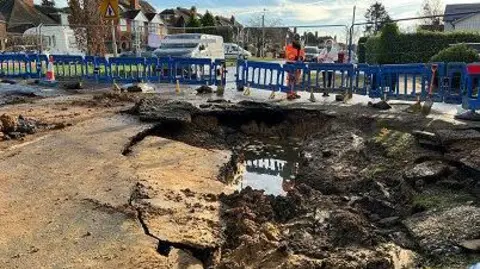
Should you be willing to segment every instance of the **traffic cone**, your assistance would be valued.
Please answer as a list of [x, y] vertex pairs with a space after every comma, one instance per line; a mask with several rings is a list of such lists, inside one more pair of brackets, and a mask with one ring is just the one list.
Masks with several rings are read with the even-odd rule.
[[180, 84], [178, 78], [176, 81], [176, 93], [179, 94], [181, 93]]
[[50, 56], [49, 59], [47, 70], [46, 77], [46, 81], [53, 83], [55, 82], [55, 74], [53, 60], [53, 56]]

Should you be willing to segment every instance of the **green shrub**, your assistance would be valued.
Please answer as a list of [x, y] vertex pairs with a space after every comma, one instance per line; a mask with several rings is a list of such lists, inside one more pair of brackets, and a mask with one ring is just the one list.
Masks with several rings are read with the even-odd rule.
[[464, 44], [459, 44], [452, 46], [441, 51], [430, 59], [433, 62], [464, 62], [469, 63], [476, 62], [480, 61], [480, 58], [477, 51], [471, 48]]
[[[366, 62], [371, 64], [376, 63], [420, 63], [429, 62], [431, 58], [442, 50], [450, 47], [451, 44], [464, 43], [480, 43], [480, 34], [475, 33], [457, 32], [441, 33], [443, 32], [427, 32], [410, 33], [399, 33], [393, 36], [393, 40], [390, 40], [390, 46], [388, 51], [385, 50], [386, 46], [384, 44], [383, 49], [380, 49], [382, 40], [381, 36], [370, 37], [365, 44], [365, 58]], [[388, 40], [384, 39], [383, 40], [388, 42]]]
[[399, 49], [397, 45], [400, 32], [399, 31], [398, 26], [394, 23], [389, 23], [382, 27], [379, 39], [378, 49], [377, 62], [381, 64], [392, 64], [401, 61], [398, 50]]
[[361, 37], [358, 41], [358, 46], [357, 50], [358, 62], [361, 63], [365, 63], [366, 61], [366, 42], [368, 41], [368, 37]]

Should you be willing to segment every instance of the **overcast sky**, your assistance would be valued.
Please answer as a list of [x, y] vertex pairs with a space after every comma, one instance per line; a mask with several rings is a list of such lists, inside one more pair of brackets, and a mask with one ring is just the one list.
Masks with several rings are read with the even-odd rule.
[[[185, 0], [181, 1], [169, 0], [148, 0], [159, 11], [168, 8], [173, 8], [178, 6], [185, 7], [196, 6], [201, 13], [207, 10], [220, 15], [228, 17], [234, 15], [242, 24], [249, 25], [251, 22], [251, 18], [260, 15], [263, 9], [267, 9], [266, 16], [266, 21], [274, 21], [281, 25], [306, 25], [339, 24], [345, 25], [351, 23], [353, 6], [357, 5], [357, 22], [364, 21], [364, 14], [369, 5], [375, 2], [370, 0]], [[420, 12], [423, 0], [391, 0], [389, 1], [379, 1], [385, 5], [388, 12], [392, 18], [401, 18], [421, 15]], [[320, 34], [327, 34], [343, 36], [345, 31], [339, 28], [327, 28], [329, 29], [312, 28], [311, 31], [318, 30]], [[456, 3], [469, 3], [480, 2], [480, 0], [443, 0], [443, 5]], [[418, 22], [403, 23], [400, 28], [407, 29]], [[65, 5], [66, 0], [57, 0], [58, 5]]]

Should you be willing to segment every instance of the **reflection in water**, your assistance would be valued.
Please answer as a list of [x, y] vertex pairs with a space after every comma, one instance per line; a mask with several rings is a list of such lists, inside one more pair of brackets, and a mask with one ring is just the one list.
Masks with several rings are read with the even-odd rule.
[[[263, 143], [256, 141], [247, 146], [244, 151], [244, 160], [243, 164], [245, 168], [240, 185], [240, 189], [249, 186], [255, 189], [264, 189], [266, 194], [280, 195], [284, 195], [294, 187], [295, 179], [295, 175], [297, 174], [299, 153], [297, 144], [293, 141], [289, 141], [290, 143], [282, 145]], [[277, 143], [280, 141], [274, 141]]]

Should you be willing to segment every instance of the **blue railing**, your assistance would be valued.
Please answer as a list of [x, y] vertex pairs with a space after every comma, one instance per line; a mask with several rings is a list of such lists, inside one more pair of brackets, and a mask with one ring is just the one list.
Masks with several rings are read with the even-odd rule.
[[[409, 64], [390, 65], [297, 63], [279, 63], [238, 60], [236, 68], [236, 85], [239, 90], [247, 86], [260, 89], [278, 91], [290, 91], [292, 86], [298, 91], [319, 91], [340, 92], [347, 91], [376, 98], [385, 96], [392, 99], [413, 100], [417, 98], [424, 100], [429, 94], [431, 85], [434, 101], [458, 104], [462, 103], [465, 108], [476, 109], [480, 107], [479, 91], [480, 81], [480, 64], [455, 63]], [[220, 72], [225, 66], [224, 60], [218, 60], [190, 58], [152, 58], [132, 57], [109, 58], [88, 56], [53, 55], [57, 78], [66, 79], [83, 79], [101, 82], [128, 82], [143, 81], [173, 83], [204, 85], [226, 85], [226, 72]], [[48, 61], [46, 55], [6, 54], [0, 56], [0, 77], [21, 78], [42, 78], [46, 74]], [[435, 79], [433, 79], [432, 65], [436, 66]]]
[[[477, 89], [480, 85], [480, 74], [469, 74], [465, 63], [448, 63], [377, 65], [360, 64], [356, 65], [349, 64], [291, 63], [278, 63], [238, 60], [236, 70], [236, 85], [238, 89], [242, 89], [247, 85], [253, 88], [278, 91], [277, 90], [287, 91], [294, 87], [288, 79], [295, 79], [295, 91], [315, 91], [344, 92], [348, 90], [354, 93], [375, 98], [386, 97], [391, 99], [410, 100], [425, 100], [430, 93], [430, 86], [432, 89], [431, 93], [434, 101], [457, 104], [464, 103], [464, 107], [475, 109], [480, 106]], [[434, 78], [433, 74], [432, 65], [436, 71]]]
[[[181, 84], [216, 85], [221, 83], [226, 84], [226, 72], [218, 71], [223, 68], [225, 64], [224, 60], [219, 60], [188, 58], [150, 58], [134, 57], [130, 58], [126, 57], [110, 58], [92, 56], [52, 55], [57, 78], [64, 79], [80, 79], [93, 80], [99, 82], [110, 82], [114, 81], [127, 82], [145, 81], [170, 83], [179, 80]], [[47, 56], [34, 54], [29, 55], [23, 54], [13, 54], [9, 55], [0, 55], [0, 77], [21, 78], [41, 78], [45, 76], [47, 70], [48, 60]]]

